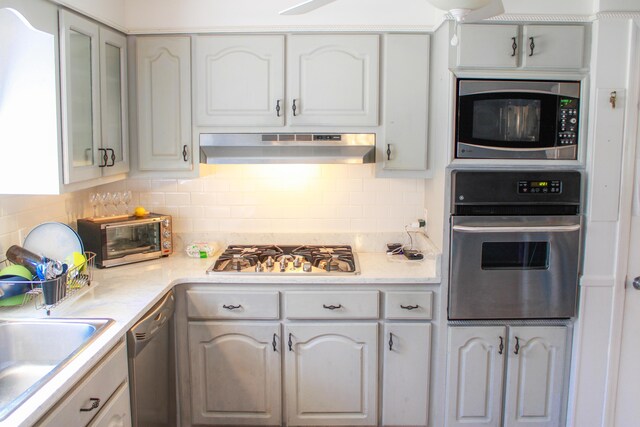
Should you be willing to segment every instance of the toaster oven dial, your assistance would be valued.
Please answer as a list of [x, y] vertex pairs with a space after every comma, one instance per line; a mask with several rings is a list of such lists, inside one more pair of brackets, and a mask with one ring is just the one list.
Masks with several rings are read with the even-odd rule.
[[162, 221], [162, 225], [167, 228], [170, 227], [171, 223], [169, 219], [165, 219]]
[[170, 249], [171, 247], [171, 242], [167, 241], [166, 241], [162, 243], [163, 248], [166, 249]]
[[164, 230], [162, 234], [164, 238], [169, 238], [171, 236], [171, 232], [168, 230]]

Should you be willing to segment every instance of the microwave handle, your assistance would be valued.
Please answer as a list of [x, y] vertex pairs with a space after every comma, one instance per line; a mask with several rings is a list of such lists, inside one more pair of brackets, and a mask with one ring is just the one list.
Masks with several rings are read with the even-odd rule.
[[524, 227], [514, 226], [500, 227], [490, 226], [482, 227], [457, 225], [453, 226], [453, 230], [456, 231], [472, 233], [485, 233], [494, 232], [511, 233], [518, 232], [522, 233], [535, 232], [569, 232], [580, 231], [581, 225], [577, 224], [575, 225], [551, 226], [522, 226]]
[[112, 224], [106, 224], [105, 223], [104, 228], [110, 228], [108, 229], [115, 228], [128, 227], [133, 226], [142, 225], [159, 222], [163, 219], [161, 218], [151, 218], [153, 219], [141, 220], [131, 221], [127, 222]]

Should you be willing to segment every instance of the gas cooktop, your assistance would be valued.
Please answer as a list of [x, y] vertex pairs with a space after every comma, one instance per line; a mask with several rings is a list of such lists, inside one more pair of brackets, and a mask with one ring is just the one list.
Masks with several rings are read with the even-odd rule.
[[229, 245], [216, 261], [206, 272], [210, 274], [226, 272], [264, 274], [287, 274], [320, 275], [359, 274], [360, 272], [356, 256], [349, 245]]

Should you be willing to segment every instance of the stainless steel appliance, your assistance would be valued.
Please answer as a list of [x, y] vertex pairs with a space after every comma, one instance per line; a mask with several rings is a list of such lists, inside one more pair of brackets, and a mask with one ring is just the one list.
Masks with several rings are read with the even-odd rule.
[[457, 80], [456, 158], [537, 159], [575, 160], [577, 155], [580, 108], [580, 83], [576, 81], [491, 80], [469, 79]]
[[175, 304], [174, 294], [171, 290], [127, 333], [127, 345], [129, 364], [129, 372], [132, 418], [132, 425], [136, 427], [172, 427], [177, 425], [174, 343], [172, 323]]
[[109, 267], [157, 258], [170, 255], [173, 251], [172, 220], [171, 216], [151, 213], [143, 217], [92, 218], [78, 219], [78, 233], [83, 241], [85, 250], [96, 253], [96, 266], [101, 267]]
[[291, 163], [315, 164], [338, 163], [360, 164], [375, 162], [375, 134], [308, 133], [285, 133], [255, 134], [246, 133], [242, 134], [200, 134], [200, 163], [216, 164]]
[[232, 272], [250, 274], [288, 274], [323, 275], [359, 274], [359, 267], [356, 255], [348, 245], [229, 245], [208, 270], [207, 273], [213, 274], [225, 272]]
[[580, 215], [581, 175], [575, 171], [460, 171], [452, 171], [452, 205], [450, 249], [449, 319], [536, 319], [569, 318], [575, 316], [580, 255], [582, 215]]

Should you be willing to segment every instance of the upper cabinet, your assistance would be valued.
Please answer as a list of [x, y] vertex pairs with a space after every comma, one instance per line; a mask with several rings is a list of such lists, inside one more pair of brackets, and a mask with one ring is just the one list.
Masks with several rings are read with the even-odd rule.
[[289, 35], [286, 40], [286, 65], [285, 60], [285, 35], [238, 36], [217, 35], [195, 37], [195, 77], [194, 94], [196, 110], [196, 126], [378, 126], [379, 72], [379, 35]]
[[62, 100], [62, 128], [64, 175], [64, 184], [71, 184], [121, 173], [128, 172], [128, 146], [126, 64], [126, 38], [93, 22], [78, 15], [61, 10], [60, 16], [61, 96]]
[[459, 45], [453, 48], [450, 57], [452, 68], [486, 68], [515, 69], [520, 68], [530, 70], [542, 69], [549, 70], [578, 70], [585, 67], [585, 42], [586, 30], [584, 25], [503, 25], [465, 24], [458, 27]]
[[136, 41], [136, 78], [138, 169], [142, 171], [168, 171], [181, 172], [194, 170], [194, 153], [191, 138], [191, 45], [189, 36], [160, 36], [158, 37], [139, 37]]

